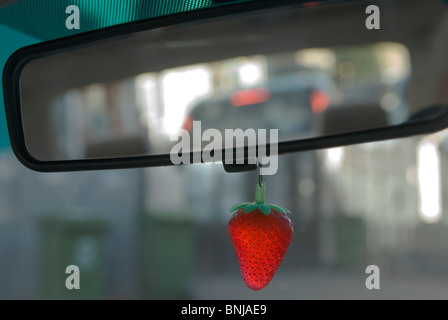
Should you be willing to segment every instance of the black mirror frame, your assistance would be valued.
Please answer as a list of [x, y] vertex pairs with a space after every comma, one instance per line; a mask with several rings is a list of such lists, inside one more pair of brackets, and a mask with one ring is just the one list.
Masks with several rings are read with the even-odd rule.
[[[72, 36], [45, 42], [25, 47], [18, 50], [8, 59], [3, 72], [3, 89], [8, 130], [13, 151], [20, 162], [30, 169], [41, 172], [58, 172], [132, 168], [166, 166], [173, 165], [169, 154], [131, 157], [125, 158], [76, 160], [62, 161], [39, 161], [32, 156], [26, 148], [21, 115], [20, 88], [20, 76], [27, 63], [38, 58], [64, 51], [69, 48], [78, 48], [98, 41], [110, 39], [141, 31], [174, 25], [236, 14], [241, 14], [257, 11], [262, 11], [274, 8], [305, 5], [309, 1], [277, 0], [267, 0], [265, 1], [253, 1], [224, 5], [124, 24], [79, 34]], [[278, 155], [282, 154], [370, 142], [400, 138], [436, 132], [448, 128], [448, 106], [439, 106], [432, 108], [433, 112], [399, 125], [301, 140], [281, 142], [278, 145]], [[319, 1], [322, 5], [344, 2], [354, 2], [357, 0], [335, 1]], [[248, 149], [245, 147], [244, 153], [247, 160]], [[193, 152], [189, 158], [194, 159]], [[266, 147], [269, 154], [269, 144]], [[232, 153], [236, 154], [235, 147]]]

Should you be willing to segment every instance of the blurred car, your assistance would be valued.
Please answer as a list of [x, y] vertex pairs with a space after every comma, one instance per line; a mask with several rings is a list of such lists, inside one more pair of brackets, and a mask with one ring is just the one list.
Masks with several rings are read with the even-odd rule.
[[326, 109], [338, 105], [341, 100], [341, 94], [337, 87], [330, 77], [318, 69], [303, 68], [289, 73], [275, 74], [268, 76], [266, 81], [258, 86], [242, 88], [237, 88], [228, 92], [218, 92], [187, 109], [185, 121], [183, 125], [183, 129], [191, 129], [192, 121], [201, 121], [202, 131], [211, 128], [216, 128], [222, 132], [226, 129], [275, 129], [279, 129], [279, 140], [308, 137], [316, 135], [316, 120]]

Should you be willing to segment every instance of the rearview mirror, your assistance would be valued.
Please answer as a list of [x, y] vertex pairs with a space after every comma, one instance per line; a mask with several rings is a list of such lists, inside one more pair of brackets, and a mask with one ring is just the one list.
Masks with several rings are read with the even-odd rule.
[[[304, 6], [292, 1], [235, 4], [122, 25], [24, 48], [18, 51], [9, 59], [3, 74], [4, 95], [10, 136], [14, 152], [23, 165], [38, 171], [64, 171], [159, 166], [216, 160], [225, 162], [251, 159], [270, 154], [278, 154], [397, 138], [440, 131], [448, 126], [447, 102], [434, 95], [441, 82], [442, 74], [434, 74], [435, 66], [448, 67], [437, 41], [440, 26], [447, 26], [447, 8], [440, 0], [423, 1], [377, 1], [382, 13], [380, 30], [370, 30], [365, 23], [367, 2], [361, 1]], [[419, 15], [423, 7], [426, 15]]]

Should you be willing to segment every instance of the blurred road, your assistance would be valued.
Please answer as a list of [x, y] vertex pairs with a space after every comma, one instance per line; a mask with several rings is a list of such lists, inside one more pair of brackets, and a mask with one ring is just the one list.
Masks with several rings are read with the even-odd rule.
[[197, 277], [192, 283], [192, 299], [228, 300], [239, 299], [268, 299], [291, 300], [324, 299], [399, 299], [448, 299], [448, 279], [434, 278], [419, 276], [384, 275], [380, 279], [380, 290], [367, 290], [364, 284], [369, 274], [364, 274], [363, 270], [348, 272], [320, 269], [322, 270], [304, 270], [291, 273], [279, 271], [269, 285], [261, 291], [253, 291], [247, 288], [239, 275], [229, 276], [228, 274], [223, 276], [213, 275], [213, 277]]

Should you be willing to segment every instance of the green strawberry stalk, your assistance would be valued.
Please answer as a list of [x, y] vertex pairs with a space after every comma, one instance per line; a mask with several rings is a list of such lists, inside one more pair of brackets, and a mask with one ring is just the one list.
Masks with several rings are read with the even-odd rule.
[[259, 181], [256, 187], [255, 198], [255, 202], [246, 202], [238, 204], [232, 207], [229, 211], [233, 212], [242, 208], [246, 214], [251, 212], [258, 208], [262, 212], [266, 215], [270, 214], [272, 209], [282, 212], [283, 214], [292, 213], [288, 209], [274, 204], [270, 204], [266, 203], [266, 184], [262, 180], [262, 176], [261, 172], [262, 168], [261, 161], [258, 166], [260, 166]]
[[259, 179], [256, 189], [254, 202], [248, 202], [237, 204], [230, 209], [233, 215], [228, 224], [228, 231], [237, 256], [243, 280], [250, 289], [259, 290], [267, 286], [275, 274], [287, 251], [293, 235], [293, 225], [286, 213], [291, 213], [288, 209], [275, 205], [266, 203], [266, 186], [262, 179], [260, 163], [260, 172]]

